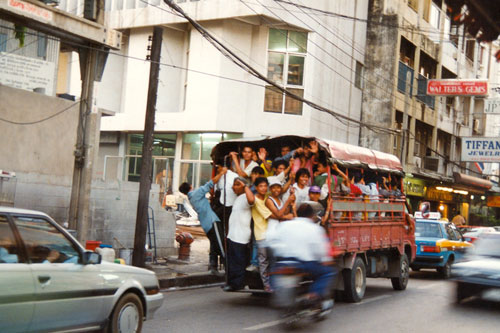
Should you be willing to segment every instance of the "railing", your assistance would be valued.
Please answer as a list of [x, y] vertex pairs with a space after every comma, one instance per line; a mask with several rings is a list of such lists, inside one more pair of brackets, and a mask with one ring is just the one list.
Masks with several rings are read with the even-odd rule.
[[333, 201], [330, 222], [334, 223], [343, 222], [403, 222], [405, 217], [404, 214], [406, 210], [404, 196], [394, 197], [385, 197], [380, 195], [375, 197], [363, 196], [339, 196], [333, 195], [332, 197]]

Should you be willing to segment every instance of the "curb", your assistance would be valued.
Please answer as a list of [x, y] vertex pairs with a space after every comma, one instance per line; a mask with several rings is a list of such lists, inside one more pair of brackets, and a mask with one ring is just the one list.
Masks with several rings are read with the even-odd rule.
[[159, 278], [160, 289], [179, 287], [200, 286], [205, 285], [225, 282], [225, 276], [220, 277], [207, 273], [195, 273], [184, 276], [182, 276], [171, 278]]

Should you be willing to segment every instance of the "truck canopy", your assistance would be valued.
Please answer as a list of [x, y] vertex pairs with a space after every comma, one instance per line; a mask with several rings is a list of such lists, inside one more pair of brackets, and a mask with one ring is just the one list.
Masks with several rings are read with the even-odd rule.
[[220, 161], [232, 151], [240, 151], [243, 146], [251, 146], [255, 151], [264, 146], [272, 157], [280, 156], [280, 149], [284, 146], [289, 146], [292, 150], [305, 145], [312, 141], [317, 141], [321, 150], [326, 154], [327, 159], [334, 163], [348, 167], [363, 167], [386, 172], [403, 174], [403, 169], [399, 159], [394, 155], [366, 148], [339, 142], [312, 137], [308, 137], [289, 135], [283, 136], [267, 136], [255, 138], [244, 138], [225, 141], [218, 144], [213, 148], [211, 156], [214, 161]]

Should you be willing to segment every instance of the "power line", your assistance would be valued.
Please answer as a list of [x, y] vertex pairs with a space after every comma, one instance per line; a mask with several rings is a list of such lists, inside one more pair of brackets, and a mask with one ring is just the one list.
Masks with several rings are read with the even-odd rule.
[[8, 120], [4, 118], [0, 118], [0, 121], [15, 125], [32, 125], [41, 123], [53, 118], [69, 110], [77, 104], [79, 103], [79, 100], [67, 107], [45, 118], [43, 118], [39, 120], [28, 122], [19, 122]]

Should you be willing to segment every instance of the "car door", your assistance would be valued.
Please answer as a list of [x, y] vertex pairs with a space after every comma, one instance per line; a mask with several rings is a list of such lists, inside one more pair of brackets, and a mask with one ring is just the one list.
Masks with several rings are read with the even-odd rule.
[[456, 233], [456, 227], [451, 223], [447, 223], [445, 226], [446, 234], [447, 234], [450, 246], [448, 246], [448, 250], [453, 252], [455, 257], [454, 261], [459, 261], [462, 255], [461, 251], [462, 247], [461, 241], [461, 237], [457, 236], [459, 235], [458, 230]]
[[103, 280], [100, 273], [99, 265], [81, 265], [81, 249], [55, 227], [55, 223], [42, 216], [14, 216], [13, 220], [26, 247], [33, 274], [37, 296], [31, 330], [53, 330], [77, 327], [86, 327], [102, 323], [104, 316], [102, 309], [103, 303], [102, 293], [103, 287]]
[[34, 311], [35, 289], [34, 279], [30, 267], [26, 261], [26, 257], [24, 253], [19, 239], [15, 234], [9, 221], [7, 215], [0, 215], [0, 332], [22, 332], [27, 331], [31, 323]]

